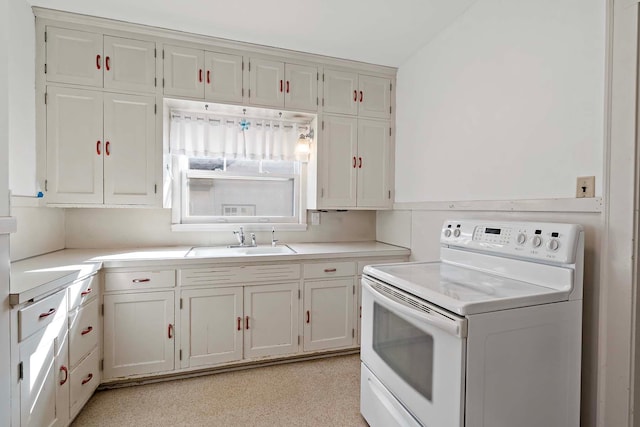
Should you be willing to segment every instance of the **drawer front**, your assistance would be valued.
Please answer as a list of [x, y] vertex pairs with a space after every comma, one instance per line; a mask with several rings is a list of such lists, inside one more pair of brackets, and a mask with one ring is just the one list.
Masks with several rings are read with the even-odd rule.
[[143, 289], [160, 288], [175, 287], [175, 270], [161, 270], [157, 271], [123, 272], [107, 272], [105, 275], [105, 291], [136, 290]]
[[74, 282], [73, 284], [68, 287], [68, 310], [71, 311], [80, 306], [86, 304], [98, 296], [100, 292], [100, 279], [98, 275], [93, 275], [82, 280]]
[[85, 306], [81, 307], [69, 315], [69, 334], [70, 338], [69, 357], [69, 362], [72, 369], [88, 354], [98, 345], [99, 331], [98, 299], [94, 299]]
[[185, 269], [180, 271], [181, 286], [214, 286], [234, 284], [241, 284], [255, 282], [275, 282], [295, 280], [300, 278], [301, 269], [299, 264], [276, 264], [272, 265], [223, 266], [216, 266], [194, 269]]
[[357, 267], [358, 275], [362, 275], [364, 267], [368, 265], [385, 264], [395, 263], [406, 262], [408, 261], [408, 257], [401, 256], [403, 257], [376, 259], [376, 258], [368, 260], [362, 260], [357, 262]]
[[322, 262], [324, 263], [306, 264], [304, 266], [304, 279], [319, 278], [326, 278], [344, 276], [352, 276], [356, 274], [356, 262]]
[[75, 417], [85, 403], [86, 403], [100, 383], [99, 358], [99, 350], [96, 348], [74, 369], [70, 372], [70, 395], [71, 417]]
[[19, 310], [18, 313], [18, 327], [19, 341], [23, 340], [39, 330], [50, 324], [56, 317], [67, 311], [67, 304], [65, 300], [66, 292], [66, 288], [52, 295]]

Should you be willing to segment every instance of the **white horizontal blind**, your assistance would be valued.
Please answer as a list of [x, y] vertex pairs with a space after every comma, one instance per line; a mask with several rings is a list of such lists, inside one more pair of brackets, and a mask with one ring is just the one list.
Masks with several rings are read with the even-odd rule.
[[300, 133], [304, 133], [308, 127], [294, 122], [289, 122], [282, 120], [257, 119], [238, 117], [232, 117], [210, 114], [182, 113], [173, 111], [171, 115], [170, 136], [170, 152], [175, 155], [185, 155], [191, 157], [206, 157], [236, 159], [267, 160], [280, 160], [295, 161], [295, 147]]

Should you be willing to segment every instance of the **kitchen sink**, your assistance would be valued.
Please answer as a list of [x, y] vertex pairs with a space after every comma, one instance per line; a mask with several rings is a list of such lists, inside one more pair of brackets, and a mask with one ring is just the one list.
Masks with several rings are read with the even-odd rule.
[[290, 254], [295, 254], [296, 252], [286, 245], [280, 245], [276, 246], [266, 246], [244, 247], [194, 247], [189, 250], [185, 256], [186, 257], [222, 257], [245, 256], [273, 255]]

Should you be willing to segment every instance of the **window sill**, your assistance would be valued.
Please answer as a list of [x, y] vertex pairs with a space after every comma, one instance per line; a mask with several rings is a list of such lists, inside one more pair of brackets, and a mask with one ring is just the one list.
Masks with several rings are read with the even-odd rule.
[[223, 224], [171, 224], [171, 231], [182, 232], [205, 231], [235, 231], [241, 226], [250, 231], [271, 231], [273, 227], [277, 231], [307, 231], [307, 224], [266, 223], [227, 223]]

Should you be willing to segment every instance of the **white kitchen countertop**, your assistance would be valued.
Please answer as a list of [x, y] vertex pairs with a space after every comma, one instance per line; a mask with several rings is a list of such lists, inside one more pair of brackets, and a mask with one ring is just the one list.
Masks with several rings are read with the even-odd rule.
[[121, 268], [125, 267], [152, 268], [172, 266], [176, 268], [183, 266], [202, 264], [224, 263], [273, 262], [286, 260], [299, 261], [317, 259], [402, 256], [409, 256], [409, 249], [373, 241], [368, 242], [306, 243], [295, 243], [287, 244], [295, 253], [285, 254], [251, 255], [208, 257], [194, 257], [184, 258], [191, 247], [172, 247], [117, 249], [67, 249], [11, 263], [10, 304], [15, 305], [46, 296], [74, 281], [90, 275], [103, 268]]

